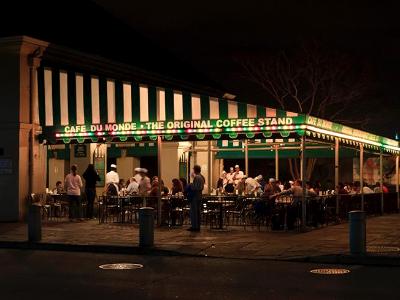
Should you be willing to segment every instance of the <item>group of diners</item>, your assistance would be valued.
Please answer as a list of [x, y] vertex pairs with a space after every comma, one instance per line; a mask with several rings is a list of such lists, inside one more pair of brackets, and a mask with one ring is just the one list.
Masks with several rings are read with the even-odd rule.
[[[194, 180], [198, 174], [196, 176], [196, 171], [200, 173], [200, 167], [196, 165], [191, 177], [193, 182], [188, 184], [186, 178], [174, 178], [171, 183], [170, 188], [165, 185], [163, 180], [159, 181], [159, 176], [154, 176], [149, 179], [147, 169], [143, 168], [135, 168], [133, 176], [126, 181], [120, 178], [118, 173], [116, 164], [110, 164], [110, 170], [105, 177], [105, 187], [103, 192], [103, 196], [136, 196], [145, 197], [160, 196], [159, 191], [161, 187], [161, 196], [178, 196], [185, 199], [192, 198], [196, 194], [195, 190], [201, 187], [201, 192], [203, 191], [205, 178], [201, 175], [201, 184], [193, 185]], [[83, 185], [83, 180], [79, 174], [77, 165], [72, 165], [69, 174], [65, 177], [64, 184], [60, 181], [56, 181], [56, 187], [48, 193], [53, 196], [62, 195], [66, 195], [68, 199], [68, 205], [69, 219], [72, 221], [91, 219], [94, 217], [94, 204], [96, 197], [96, 183], [101, 180], [99, 175], [93, 164], [89, 164], [87, 168], [82, 175], [85, 185]], [[82, 189], [86, 199], [86, 214], [84, 215], [82, 203]]]
[[378, 182], [375, 184], [371, 185], [367, 183], [364, 183], [362, 189], [361, 186], [360, 181], [356, 181], [352, 183], [344, 183], [340, 182], [337, 187], [336, 190], [338, 194], [351, 194], [351, 195], [364, 193], [362, 194], [383, 193], [389, 193], [389, 190], [387, 186]]
[[148, 176], [148, 170], [144, 168], [135, 168], [133, 176], [128, 179], [129, 180], [120, 179], [118, 174], [116, 164], [111, 164], [111, 171], [106, 174], [104, 194], [108, 196], [139, 196], [143, 197], [152, 196], [158, 196], [160, 195], [159, 191], [161, 187], [161, 196], [172, 195], [178, 195], [183, 196], [186, 188], [188, 184], [186, 178], [174, 178], [171, 183], [169, 189], [162, 179], [160, 183], [159, 176], [154, 176], [150, 179]]
[[[304, 191], [301, 180], [288, 181], [284, 183], [274, 178], [264, 179], [263, 175], [258, 175], [253, 178], [246, 175], [240, 169], [240, 165], [230, 168], [229, 172], [223, 172], [218, 180], [215, 191], [213, 188], [212, 195], [237, 195], [258, 198], [260, 203], [255, 206], [256, 214], [278, 203], [281, 196], [290, 196], [290, 205], [289, 214], [293, 216], [304, 196], [308, 199], [323, 195], [346, 194], [353, 194], [388, 193], [388, 187], [379, 183], [371, 187], [364, 185], [361, 189], [360, 182], [349, 183], [343, 184], [339, 183], [336, 189], [332, 186], [322, 188], [319, 182], [306, 182]], [[190, 214], [192, 221], [190, 230], [198, 231], [200, 227], [201, 196], [208, 191], [204, 188], [206, 179], [201, 174], [201, 169], [198, 165], [194, 167], [190, 177], [191, 183], [184, 178], [174, 178], [168, 186], [157, 176], [149, 177], [146, 168], [135, 168], [131, 177], [126, 181], [120, 178], [115, 164], [110, 164], [110, 170], [105, 177], [105, 185], [103, 196], [117, 196], [130, 197], [137, 196], [141, 197], [176, 196], [183, 199], [190, 205]], [[85, 185], [78, 172], [77, 165], [71, 165], [71, 172], [65, 177], [64, 184], [59, 180], [54, 190], [49, 193], [56, 194], [66, 194], [69, 202], [69, 217], [71, 221], [94, 218], [94, 204], [96, 196], [96, 185], [100, 177], [93, 164], [89, 164], [82, 175]], [[83, 215], [81, 190], [86, 196], [86, 214]], [[164, 212], [170, 209], [168, 202], [163, 202], [161, 209]], [[171, 214], [173, 226], [176, 221], [176, 216]], [[165, 217], [161, 220], [165, 222]]]

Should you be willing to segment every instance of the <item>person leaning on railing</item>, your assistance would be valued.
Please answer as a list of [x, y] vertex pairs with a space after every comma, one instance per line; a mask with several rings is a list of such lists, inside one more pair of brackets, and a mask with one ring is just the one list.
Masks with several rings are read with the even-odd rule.
[[[300, 180], [295, 180], [293, 186], [287, 190], [280, 192], [269, 197], [271, 198], [275, 198], [284, 195], [292, 195], [293, 200], [291, 204], [288, 208], [287, 219], [287, 225], [289, 230], [293, 229], [296, 218], [297, 217], [299, 217], [299, 210], [303, 195], [302, 181]], [[306, 198], [310, 197], [314, 197], [318, 195], [312, 190], [307, 190], [306, 188], [305, 193]]]

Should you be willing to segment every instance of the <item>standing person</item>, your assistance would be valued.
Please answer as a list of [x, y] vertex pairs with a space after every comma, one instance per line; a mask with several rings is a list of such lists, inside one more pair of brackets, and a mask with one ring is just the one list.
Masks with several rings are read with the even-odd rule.
[[133, 178], [134, 178], [137, 184], [139, 185], [141, 180], [142, 180], [142, 175], [140, 174], [141, 168], [136, 168], [134, 169], [134, 173], [135, 173]]
[[223, 171], [217, 182], [217, 188], [218, 190], [223, 191], [224, 188], [227, 182], [226, 176], [227, 178], [226, 171]]
[[140, 170], [140, 174], [142, 178], [140, 181], [139, 186], [139, 195], [142, 196], [148, 196], [151, 190], [151, 184], [150, 179], [147, 175], [147, 169], [141, 168]]
[[235, 165], [235, 171], [233, 175], [233, 181], [236, 186], [239, 182], [240, 182], [244, 175], [243, 171], [241, 171], [239, 165]]
[[93, 216], [94, 201], [96, 197], [96, 183], [101, 180], [99, 175], [97, 171], [95, 169], [93, 164], [89, 164], [82, 176], [85, 180], [85, 192], [87, 200], [87, 203], [86, 218], [90, 219], [94, 217]]
[[65, 189], [66, 189], [69, 201], [69, 218], [71, 222], [81, 217], [81, 189], [83, 185], [81, 178], [77, 173], [77, 166], [72, 164], [71, 169], [71, 173], [66, 176], [65, 181]]
[[233, 167], [230, 167], [229, 172], [230, 173], [226, 174], [227, 183], [233, 183], [234, 169]]
[[190, 203], [190, 207], [191, 227], [187, 230], [198, 232], [200, 231], [201, 213], [202, 192], [204, 188], [205, 180], [201, 173], [201, 168], [198, 164], [193, 167], [193, 181], [190, 185], [190, 192], [188, 196], [188, 199]]
[[106, 174], [105, 181], [106, 185], [111, 184], [113, 184], [117, 189], [118, 192], [119, 178], [119, 176], [117, 172], [116, 173], [117, 167], [115, 164], [111, 164], [110, 169], [111, 167], [111, 171]]

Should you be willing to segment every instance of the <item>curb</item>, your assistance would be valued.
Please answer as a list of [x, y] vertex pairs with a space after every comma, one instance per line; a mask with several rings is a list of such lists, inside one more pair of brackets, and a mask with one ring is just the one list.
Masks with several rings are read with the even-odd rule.
[[60, 251], [73, 252], [103, 253], [114, 254], [130, 254], [145, 255], [168, 256], [182, 256], [182, 254], [178, 252], [170, 250], [162, 249], [155, 247], [144, 248], [137, 246], [123, 246], [101, 245], [68, 244], [56, 243], [31, 242], [27, 241], [13, 242], [8, 242], [0, 241], [0, 248], [3, 249], [30, 250]]
[[268, 257], [241, 257], [229, 256], [205, 255], [201, 249], [198, 253], [187, 253], [178, 251], [168, 250], [156, 247], [144, 248], [138, 246], [98, 245], [72, 244], [52, 243], [21, 241], [0, 241], [0, 249], [31, 250], [54, 251], [77, 252], [95, 253], [116, 254], [139, 255], [192, 257], [218, 259], [245, 260], [276, 261], [325, 264], [350, 265], [390, 266], [395, 267], [400, 266], [400, 256], [368, 255], [363, 255], [337, 254], [318, 256], [306, 256], [290, 258]]
[[400, 266], [400, 256], [375, 255], [369, 254], [363, 255], [359, 255], [341, 254], [339, 255], [334, 255], [314, 256], [316, 257], [310, 256], [302, 257], [285, 259], [286, 261], [299, 262], [317, 263], [330, 264], [355, 265], [362, 265], [385, 266], [393, 266], [395, 267]]

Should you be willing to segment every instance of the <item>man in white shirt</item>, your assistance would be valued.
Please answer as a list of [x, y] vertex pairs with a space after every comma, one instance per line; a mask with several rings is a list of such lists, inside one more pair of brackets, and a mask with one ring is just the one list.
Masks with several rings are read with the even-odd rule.
[[235, 165], [235, 171], [233, 175], [233, 180], [235, 185], [237, 185], [243, 177], [244, 175], [243, 171], [241, 171], [239, 165]]
[[135, 168], [134, 170], [135, 174], [133, 178], [134, 178], [137, 184], [141, 184], [140, 183], [142, 179], [142, 175], [140, 174], [141, 168]]
[[374, 193], [374, 192], [371, 188], [366, 185], [364, 185], [364, 187], [362, 189], [363, 194], [370, 194]]
[[136, 181], [135, 177], [132, 177], [128, 186], [126, 190], [127, 194], [130, 195], [134, 195], [138, 194], [139, 190], [139, 185]]
[[77, 173], [77, 166], [72, 164], [71, 169], [71, 173], [65, 177], [65, 189], [66, 189], [69, 201], [69, 219], [72, 221], [82, 217], [81, 212], [81, 189], [83, 185], [81, 178]]
[[226, 175], [227, 184], [229, 183], [233, 183], [234, 169], [235, 168], [231, 167], [230, 168], [229, 174], [228, 172]]
[[117, 172], [116, 173], [117, 167], [115, 164], [111, 164], [110, 169], [111, 167], [111, 171], [106, 174], [105, 179], [106, 186], [110, 185], [108, 184], [113, 184], [117, 190], [117, 193], [119, 193], [119, 176]]
[[257, 179], [259, 178], [257, 177], [255, 178], [249, 177], [245, 180], [245, 193], [250, 195], [253, 194], [261, 192], [261, 186]]

